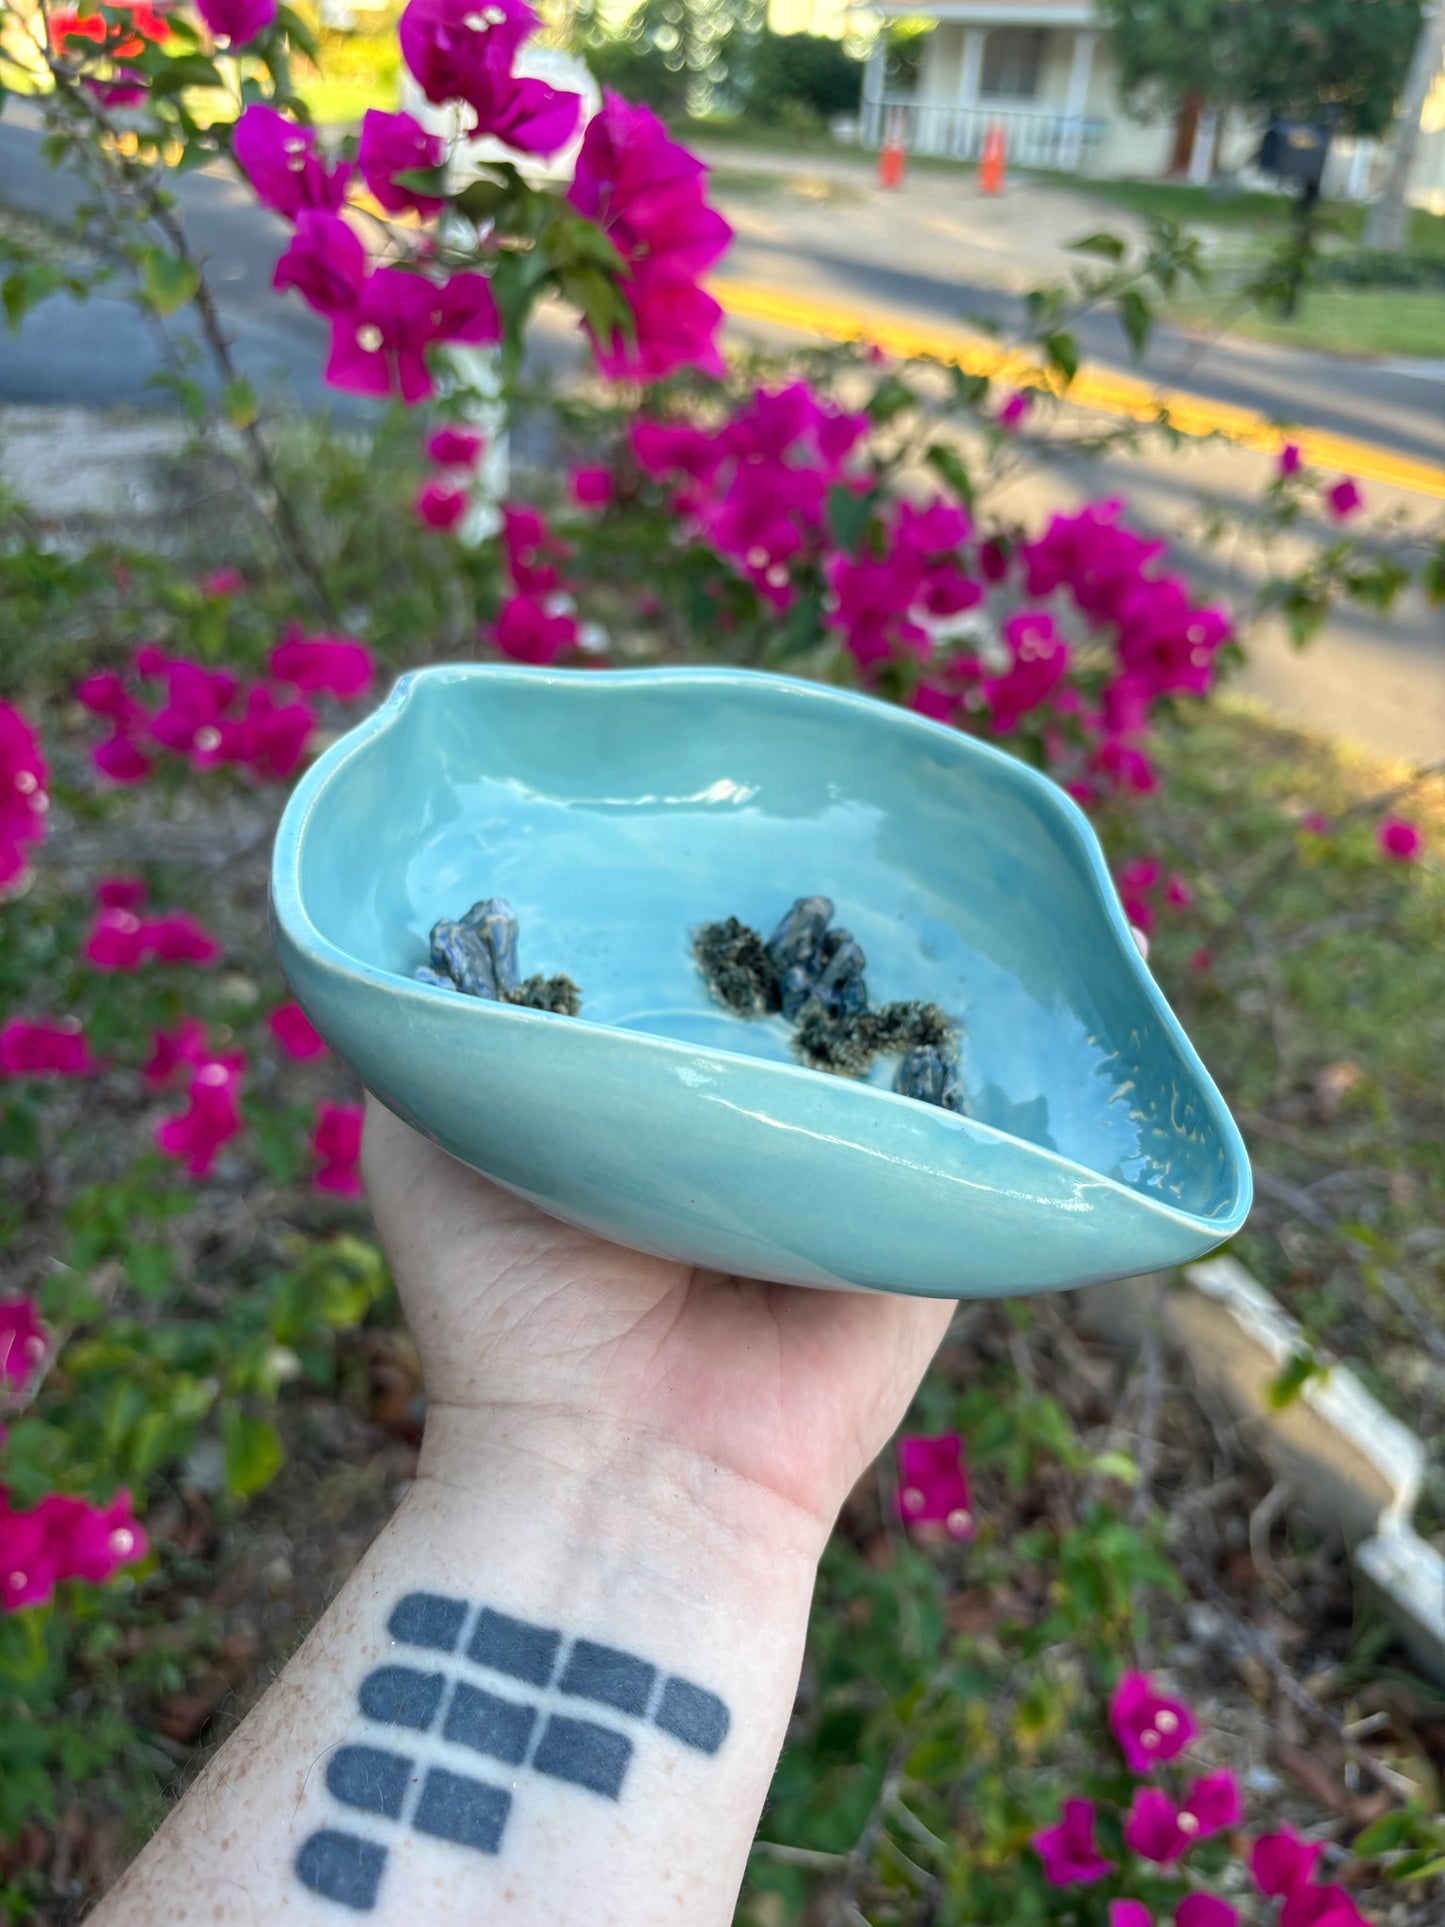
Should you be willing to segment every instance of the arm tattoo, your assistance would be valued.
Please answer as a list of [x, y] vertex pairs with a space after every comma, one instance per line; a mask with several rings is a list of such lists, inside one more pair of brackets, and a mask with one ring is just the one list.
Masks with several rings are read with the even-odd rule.
[[[338, 1828], [319, 1828], [302, 1843], [295, 1861], [296, 1876], [309, 1891], [359, 1912], [375, 1907], [388, 1857], [387, 1841], [407, 1829], [484, 1854], [498, 1854], [519, 1777], [477, 1778], [472, 1769], [478, 1759], [532, 1772], [609, 1800], [619, 1800], [637, 1739], [615, 1716], [648, 1724], [697, 1753], [715, 1755], [729, 1732], [729, 1710], [716, 1694], [628, 1652], [437, 1594], [412, 1592], [397, 1601], [387, 1625], [394, 1642], [412, 1649], [415, 1662], [379, 1665], [362, 1680], [357, 1703], [368, 1725], [367, 1740], [341, 1746], [329, 1756], [325, 1785], [336, 1802], [374, 1823], [366, 1834]], [[605, 1719], [585, 1716], [581, 1706], [605, 1712]], [[493, 1691], [498, 1676], [510, 1690]]]

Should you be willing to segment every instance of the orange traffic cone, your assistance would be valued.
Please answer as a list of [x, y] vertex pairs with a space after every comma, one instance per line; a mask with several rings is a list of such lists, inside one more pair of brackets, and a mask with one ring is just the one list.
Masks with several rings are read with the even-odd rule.
[[887, 190], [899, 190], [903, 185], [905, 153], [901, 122], [896, 116], [889, 120], [888, 130], [879, 157], [879, 186]]
[[990, 123], [985, 133], [978, 169], [978, 186], [981, 194], [991, 196], [1001, 194], [1005, 180], [1005, 136], [1003, 127], [997, 122]]

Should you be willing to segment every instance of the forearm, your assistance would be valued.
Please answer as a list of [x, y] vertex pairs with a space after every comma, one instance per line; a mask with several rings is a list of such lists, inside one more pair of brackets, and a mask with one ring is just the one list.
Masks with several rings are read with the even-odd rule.
[[566, 1923], [568, 1927], [727, 1923], [792, 1704], [822, 1528], [787, 1505], [639, 1435], [603, 1446], [578, 1431], [445, 1410], [434, 1412], [416, 1486], [302, 1649], [93, 1919], [104, 1927], [181, 1919], [203, 1898], [205, 1918], [219, 1922], [340, 1921], [364, 1912], [379, 1923]]

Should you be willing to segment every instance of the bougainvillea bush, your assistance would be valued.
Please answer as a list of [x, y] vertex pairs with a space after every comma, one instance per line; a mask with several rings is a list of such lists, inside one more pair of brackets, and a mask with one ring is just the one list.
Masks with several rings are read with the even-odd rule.
[[[438, 635], [399, 636], [356, 585], [355, 549], [326, 524], [236, 367], [166, 182], [167, 170], [223, 157], [287, 229], [273, 272], [278, 300], [305, 303], [326, 322], [325, 381], [405, 416], [410, 467], [353, 471], [376, 516], [406, 521], [405, 571], [435, 581], [449, 648], [577, 669], [709, 658], [843, 681], [1004, 746], [1050, 772], [1111, 831], [1128, 914], [1141, 930], [1190, 912], [1195, 888], [1174, 853], [1130, 847], [1130, 811], [1160, 785], [1159, 728], [1209, 699], [1245, 645], [1251, 617], [1197, 593], [1116, 499], [1095, 499], [1022, 528], [991, 505], [1026, 436], [1045, 444], [1075, 359], [1062, 297], [1041, 297], [1034, 372], [1013, 391], [938, 365], [892, 365], [865, 344], [765, 370], [726, 364], [706, 275], [730, 238], [699, 166], [649, 111], [609, 94], [584, 130], [578, 98], [515, 71], [536, 19], [522, 1], [410, 0], [399, 21], [400, 54], [425, 97], [512, 157], [471, 162], [408, 114], [368, 112], [355, 139], [323, 143], [290, 87], [291, 58], [314, 52], [299, 16], [271, 0], [201, 0], [197, 9], [120, 6], [42, 12], [34, 54], [55, 157], [77, 159], [120, 222], [102, 276], [123, 269], [156, 324], [191, 312], [212, 376], [178, 350], [173, 391], [249, 475], [272, 548], [179, 579], [153, 557], [57, 561], [24, 535], [5, 560], [42, 629], [69, 587], [100, 612], [61, 693], [31, 641], [0, 707], [0, 1257], [0, 1834], [59, 1817], [79, 1784], [120, 1786], [166, 1769], [132, 1709], [185, 1677], [184, 1640], [155, 1637], [193, 1547], [175, 1493], [235, 1509], [265, 1489], [285, 1462], [287, 1398], [344, 1378], [359, 1328], [395, 1317], [386, 1276], [358, 1212], [359, 1096], [287, 994], [269, 957], [257, 880], [284, 785], [405, 658], [444, 646]], [[921, 1880], [930, 1910], [877, 1917], [1229, 1927], [1239, 1918], [1241, 1793], [1230, 1773], [1194, 1762], [1195, 1716], [1132, 1661], [1146, 1632], [1134, 1595], [1170, 1578], [1153, 1528], [1126, 1520], [1128, 1458], [1088, 1453], [1057, 1409], [1016, 1383], [967, 1395], [945, 1415], [1021, 1479], [1052, 1463], [1078, 1484], [1076, 1517], [1003, 1546], [980, 1519], [956, 1428], [902, 1439], [888, 1584], [928, 1601], [889, 1675], [903, 1743], [963, 1745], [993, 1704], [1010, 1706], [1010, 1746], [970, 1789], [983, 1823], [946, 1811], [954, 1864]], [[1439, 592], [1439, 549], [1410, 536], [1360, 545], [1354, 482], [1314, 473], [1286, 447], [1255, 521], [1285, 531], [1316, 509], [1335, 530], [1305, 570], [1270, 580], [1262, 600], [1304, 634], [1340, 594], [1385, 604], [1413, 573]], [[577, 379], [544, 414], [546, 459], [498, 489], [497, 443], [509, 420], [544, 421], [526, 394], [528, 318], [546, 300], [576, 320]], [[1252, 1846], [1253, 1889], [1287, 1927], [1345, 1927], [1360, 1916], [1293, 1835], [1264, 1827]], [[1023, 1561], [1046, 1608], [984, 1647], [946, 1637], [963, 1548], [993, 1573]], [[1192, 257], [1178, 234], [1081, 287], [1139, 328], [1147, 282], [1168, 286]], [[1424, 837], [1404, 798], [1372, 812], [1380, 864], [1419, 863]], [[820, 1783], [785, 1757], [777, 1814], [805, 1835]], [[52, 268], [22, 260], [4, 282], [12, 316], [57, 285]], [[878, 1873], [878, 1826], [840, 1873], [850, 1906]], [[575, 170], [559, 184], [533, 168], [581, 133]]]

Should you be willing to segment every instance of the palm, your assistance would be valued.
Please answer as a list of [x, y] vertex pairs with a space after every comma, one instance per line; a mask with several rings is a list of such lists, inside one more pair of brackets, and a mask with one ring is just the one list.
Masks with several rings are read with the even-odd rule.
[[808, 1290], [719, 1276], [626, 1250], [558, 1222], [449, 1159], [373, 1103], [367, 1123], [366, 1168], [373, 1209], [396, 1268], [433, 1399], [465, 1407], [498, 1402], [583, 1414], [592, 1422], [641, 1426], [828, 1520], [848, 1489], [896, 1425], [947, 1324], [951, 1306], [934, 1301]]

